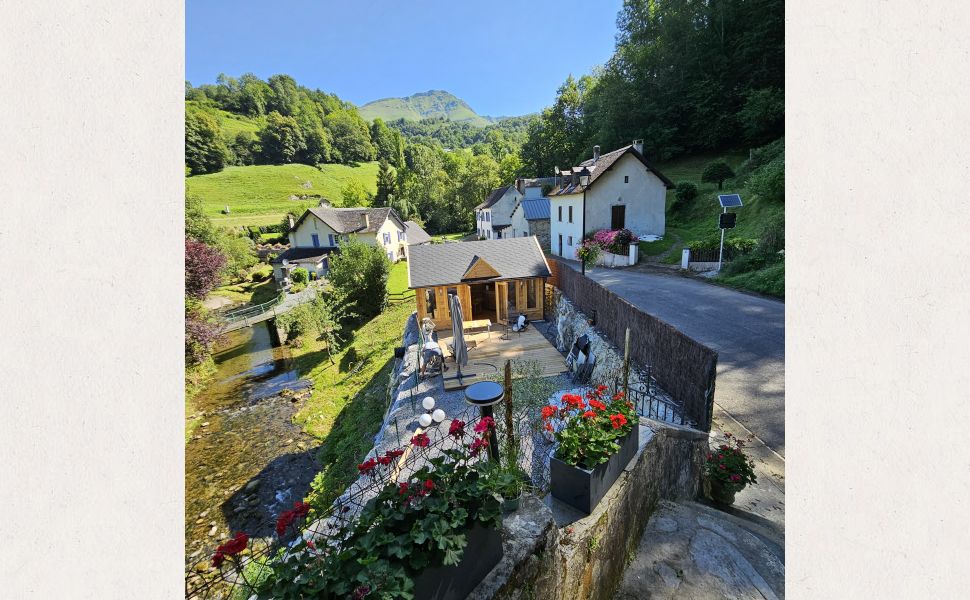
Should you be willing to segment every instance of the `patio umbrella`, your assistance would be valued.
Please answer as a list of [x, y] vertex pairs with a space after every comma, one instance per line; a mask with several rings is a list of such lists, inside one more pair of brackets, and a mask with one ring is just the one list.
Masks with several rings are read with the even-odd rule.
[[[457, 367], [457, 373], [455, 377], [461, 383], [462, 374], [461, 367], [468, 364], [468, 351], [463, 332], [463, 315], [460, 301], [457, 295], [449, 294], [449, 306], [451, 314], [453, 333], [453, 349], [454, 357]], [[475, 374], [467, 374], [464, 376], [472, 376]]]

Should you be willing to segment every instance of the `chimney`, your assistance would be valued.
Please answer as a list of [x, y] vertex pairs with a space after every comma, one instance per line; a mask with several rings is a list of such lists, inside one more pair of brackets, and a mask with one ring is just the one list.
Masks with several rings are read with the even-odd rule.
[[520, 194], [523, 193], [523, 189], [524, 179], [522, 178], [517, 178], [515, 182], [515, 187], [516, 189]]
[[593, 160], [595, 161], [599, 159], [600, 155], [600, 146], [598, 145], [594, 145], [593, 148]]
[[295, 225], [295, 221], [292, 214], [287, 214], [288, 218], [289, 228], [291, 230], [293, 229]]
[[643, 140], [641, 139], [635, 139], [632, 144], [634, 148], [638, 153], [643, 154]]
[[360, 216], [360, 219], [362, 228], [366, 230], [369, 226], [369, 216], [367, 212], [362, 212]]

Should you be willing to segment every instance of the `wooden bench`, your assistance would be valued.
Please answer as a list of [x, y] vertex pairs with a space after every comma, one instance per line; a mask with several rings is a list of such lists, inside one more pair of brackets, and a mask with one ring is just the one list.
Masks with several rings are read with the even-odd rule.
[[478, 329], [486, 329], [488, 333], [488, 337], [490, 340], [490, 330], [492, 323], [489, 319], [483, 319], [479, 320], [475, 320], [465, 321], [463, 324], [463, 330], [468, 331]]

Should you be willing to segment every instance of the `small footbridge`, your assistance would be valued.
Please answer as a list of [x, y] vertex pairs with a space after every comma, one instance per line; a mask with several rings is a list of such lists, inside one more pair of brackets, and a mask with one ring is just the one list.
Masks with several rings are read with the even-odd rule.
[[248, 306], [228, 311], [222, 315], [225, 326], [223, 331], [230, 332], [262, 322], [267, 321], [287, 312], [297, 306], [312, 301], [315, 297], [320, 286], [313, 282], [305, 289], [299, 292], [291, 294], [284, 291], [279, 294], [276, 298], [261, 304], [253, 306]]

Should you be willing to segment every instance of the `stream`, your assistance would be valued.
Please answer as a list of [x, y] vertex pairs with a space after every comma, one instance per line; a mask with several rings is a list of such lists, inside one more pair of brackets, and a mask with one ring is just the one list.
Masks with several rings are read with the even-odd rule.
[[315, 458], [317, 441], [292, 422], [292, 417], [309, 393], [310, 381], [301, 378], [286, 348], [272, 348], [269, 329], [265, 322], [232, 332], [214, 355], [217, 371], [210, 384], [196, 396], [193, 403], [202, 423], [185, 446], [185, 557], [187, 570], [209, 560], [216, 546], [241, 530], [253, 537], [270, 536], [279, 513], [292, 507], [294, 501], [303, 499], [319, 467]]

